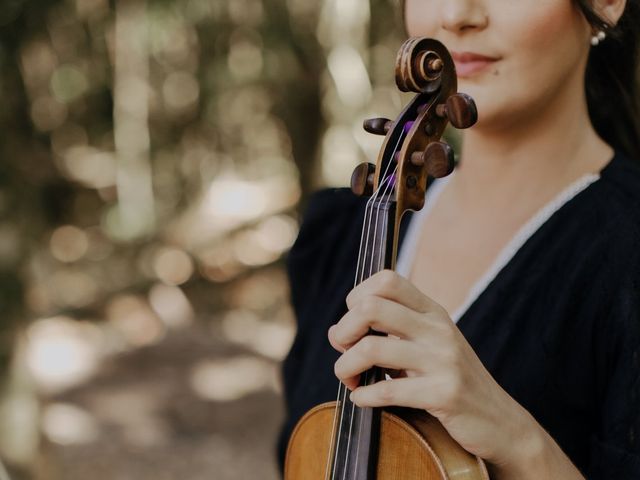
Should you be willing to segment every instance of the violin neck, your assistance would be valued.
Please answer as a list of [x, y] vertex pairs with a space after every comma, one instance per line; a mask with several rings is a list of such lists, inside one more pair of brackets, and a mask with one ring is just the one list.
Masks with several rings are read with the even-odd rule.
[[[337, 425], [338, 429], [333, 448], [335, 455], [332, 468], [331, 478], [355, 480], [375, 480], [378, 451], [381, 409], [375, 408], [360, 408], [351, 402], [347, 391], [338, 402], [339, 415]], [[394, 267], [397, 248], [396, 208], [395, 202], [383, 198], [379, 200], [371, 200], [366, 209], [357, 268], [356, 285], [381, 270]], [[376, 367], [361, 375], [360, 386], [373, 384], [384, 379], [384, 370]], [[380, 334], [372, 330], [371, 334]]]
[[355, 285], [360, 283], [381, 270], [395, 268], [398, 239], [398, 229], [396, 223], [396, 203], [389, 199], [373, 199], [366, 209], [361, 239], [356, 275]]

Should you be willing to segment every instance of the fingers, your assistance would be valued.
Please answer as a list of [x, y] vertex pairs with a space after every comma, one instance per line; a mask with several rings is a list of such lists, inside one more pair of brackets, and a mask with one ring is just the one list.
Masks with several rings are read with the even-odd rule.
[[382, 336], [369, 335], [362, 339], [339, 358], [335, 364], [334, 368], [336, 376], [348, 387], [352, 389], [357, 388], [359, 375], [363, 372], [375, 366], [396, 370], [412, 368], [417, 370], [421, 362], [421, 353], [419, 347], [415, 344], [405, 340]]
[[349, 309], [351, 309], [363, 299], [373, 296], [381, 297], [403, 305], [412, 310], [423, 313], [434, 311], [439, 312], [445, 312], [444, 308], [436, 302], [425, 295], [407, 279], [390, 270], [384, 270], [375, 274], [354, 288], [347, 297], [346, 301]]
[[383, 380], [372, 385], [364, 387], [359, 387], [353, 390], [350, 395], [351, 401], [360, 407], [369, 407], [402, 406], [412, 408], [424, 408], [424, 387], [419, 378], [411, 377], [413, 378], [403, 378], [388, 380]]
[[396, 406], [425, 409], [437, 416], [439, 412], [455, 408], [456, 404], [460, 403], [460, 398], [464, 389], [458, 381], [452, 377], [442, 375], [431, 378], [419, 377], [407, 377], [380, 381], [372, 385], [355, 388], [350, 395], [351, 401], [360, 407], [373, 407]]
[[330, 328], [328, 334], [330, 342], [338, 351], [343, 352], [354, 344], [361, 338], [368, 334], [370, 329], [408, 339], [414, 339], [427, 333], [428, 327], [428, 318], [402, 305], [380, 297], [371, 296], [359, 303], [343, 316], [339, 322]]
[[348, 348], [369, 332], [368, 328], [404, 338], [414, 339], [427, 334], [427, 323], [440, 323], [448, 326], [451, 322], [449, 315], [443, 307], [425, 295], [409, 281], [392, 271], [386, 270], [377, 273], [354, 288], [347, 297], [346, 301], [349, 311], [334, 328], [330, 329], [330, 343], [341, 352]]

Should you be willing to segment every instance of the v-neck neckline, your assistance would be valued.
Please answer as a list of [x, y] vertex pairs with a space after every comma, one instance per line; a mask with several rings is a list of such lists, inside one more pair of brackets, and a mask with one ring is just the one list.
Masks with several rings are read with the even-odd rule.
[[[585, 174], [567, 186], [536, 212], [530, 219], [526, 221], [502, 248], [490, 265], [468, 290], [462, 303], [454, 312], [450, 312], [450, 316], [455, 323], [459, 323], [487, 291], [532, 239], [543, 230], [558, 213], [573, 202], [577, 197], [599, 181], [615, 162], [618, 155], [615, 152], [613, 156], [599, 172]], [[430, 204], [426, 205], [427, 211], [414, 213], [406, 230], [400, 246], [400, 257], [398, 261], [398, 266], [409, 270], [398, 272], [409, 277], [411, 263], [417, 252], [417, 238], [420, 231], [420, 225], [429, 214]], [[427, 191], [427, 202], [433, 203], [442, 190], [445, 185], [440, 185], [435, 193], [436, 197], [429, 199], [429, 190], [434, 189], [442, 180], [437, 180], [432, 182]], [[409, 252], [403, 247], [409, 247]]]

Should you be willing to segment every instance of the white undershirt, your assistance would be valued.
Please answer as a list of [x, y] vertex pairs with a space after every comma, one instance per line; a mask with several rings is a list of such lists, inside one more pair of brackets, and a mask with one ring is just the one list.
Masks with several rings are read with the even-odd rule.
[[[468, 291], [465, 300], [457, 310], [450, 315], [453, 321], [457, 322], [493, 280], [496, 276], [509, 262], [524, 244], [557, 210], [594, 182], [600, 178], [600, 174], [585, 174], [563, 190], [539, 210], [522, 226], [502, 249], [493, 262], [485, 272]], [[427, 191], [425, 205], [423, 209], [413, 215], [398, 255], [396, 266], [396, 271], [405, 278], [409, 277], [413, 260], [415, 256], [422, 226], [436, 200], [455, 173], [435, 182]]]

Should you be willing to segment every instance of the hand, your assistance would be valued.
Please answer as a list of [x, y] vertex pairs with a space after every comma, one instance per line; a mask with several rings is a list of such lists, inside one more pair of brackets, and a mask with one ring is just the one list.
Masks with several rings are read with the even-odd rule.
[[[329, 330], [329, 339], [333, 347], [343, 353], [335, 365], [335, 374], [352, 392], [352, 401], [359, 406], [404, 406], [425, 410], [437, 417], [453, 438], [466, 450], [497, 465], [507, 465], [540, 446], [542, 429], [528, 412], [503, 390], [491, 376], [442, 306], [426, 296], [407, 280], [389, 270], [377, 273], [353, 289], [347, 298], [348, 313]], [[366, 387], [358, 387], [359, 375], [374, 366], [400, 371], [405, 376]], [[392, 336], [367, 335], [370, 328]]]

